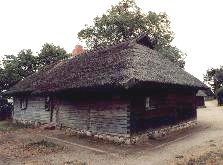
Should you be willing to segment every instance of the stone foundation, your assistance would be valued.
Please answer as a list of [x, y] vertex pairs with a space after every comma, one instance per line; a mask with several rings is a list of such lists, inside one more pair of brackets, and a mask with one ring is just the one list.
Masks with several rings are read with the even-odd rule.
[[133, 135], [132, 136], [128, 135], [113, 134], [97, 133], [89, 131], [74, 129], [68, 128], [64, 128], [66, 133], [66, 134], [73, 135], [81, 137], [88, 137], [92, 138], [96, 140], [100, 140], [118, 144], [137, 144], [147, 142], [150, 140], [148, 139], [156, 139], [158, 140], [166, 138], [172, 134], [183, 131], [190, 128], [194, 127], [197, 123], [196, 120], [192, 120], [194, 121], [183, 122], [185, 123], [178, 123], [180, 124], [165, 127], [151, 130], [149, 130], [144, 133]]
[[28, 127], [32, 127], [35, 128], [41, 126], [41, 123], [38, 121], [25, 120], [19, 119], [20, 120], [16, 119], [13, 119], [13, 123], [17, 124], [21, 124]]
[[[80, 137], [88, 137], [96, 140], [105, 141], [118, 144], [129, 144], [127, 145], [133, 144], [137, 144], [147, 142], [151, 139], [156, 139], [158, 140], [167, 138], [167, 137], [173, 135], [171, 134], [182, 132], [187, 129], [191, 128], [197, 125], [197, 121], [196, 120], [192, 120], [190, 121], [181, 123], [174, 125], [164, 127], [160, 128], [154, 129], [149, 130], [143, 133], [132, 135], [128, 134], [122, 135], [123, 134], [105, 133], [98, 133], [86, 130], [82, 130], [71, 128], [64, 127], [60, 126], [57, 126], [57, 129], [64, 129], [66, 134], [69, 135], [74, 135]], [[42, 124], [40, 122], [21, 120], [14, 120], [15, 123], [21, 123], [25, 125], [31, 125], [34, 127], [38, 127]]]
[[189, 128], [191, 128], [197, 125], [197, 121], [195, 120], [191, 120], [191, 121], [180, 123], [179, 124], [166, 127], [160, 128], [158, 129], [150, 130], [146, 133], [148, 133], [148, 137], [151, 139], [162, 139], [167, 137], [171, 135], [172, 134], [183, 131]]
[[61, 129], [65, 129], [66, 134], [70, 135], [74, 135], [80, 137], [88, 137], [96, 140], [105, 141], [113, 143], [122, 144], [131, 144], [131, 140], [130, 135], [126, 134], [127, 135], [118, 134], [102, 133], [98, 133], [86, 130], [73, 129], [69, 128], [63, 128]]

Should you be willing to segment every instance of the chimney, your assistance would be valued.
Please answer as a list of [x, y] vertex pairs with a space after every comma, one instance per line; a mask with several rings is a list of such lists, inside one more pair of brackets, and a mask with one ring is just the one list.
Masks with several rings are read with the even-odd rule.
[[78, 44], [78, 45], [75, 46], [75, 49], [73, 49], [72, 54], [73, 57], [82, 53], [86, 50], [83, 49], [83, 46]]

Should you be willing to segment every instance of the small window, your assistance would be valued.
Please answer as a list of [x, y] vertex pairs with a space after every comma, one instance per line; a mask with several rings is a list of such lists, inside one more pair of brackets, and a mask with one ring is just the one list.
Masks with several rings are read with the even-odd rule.
[[49, 96], [45, 98], [45, 111], [49, 111], [50, 109], [50, 97]]
[[20, 109], [23, 110], [27, 109], [27, 106], [28, 102], [27, 98], [24, 98], [20, 99]]
[[150, 107], [150, 98], [148, 96], [146, 99], [146, 109], [149, 109]]
[[154, 105], [152, 105], [151, 100], [151, 98], [149, 97], [147, 97], [146, 100], [145, 108], [147, 112], [148, 111], [156, 109]]

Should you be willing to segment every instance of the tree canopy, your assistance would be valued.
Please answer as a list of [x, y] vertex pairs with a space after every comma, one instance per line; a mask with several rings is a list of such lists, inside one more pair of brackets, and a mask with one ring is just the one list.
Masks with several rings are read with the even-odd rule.
[[64, 48], [59, 47], [61, 46], [56, 46], [52, 44], [47, 43], [43, 45], [42, 49], [41, 49], [37, 59], [38, 63], [39, 66], [43, 66], [47, 64], [53, 63], [60, 60], [63, 60], [69, 57], [69, 55]]
[[0, 70], [0, 90], [8, 89], [10, 87], [20, 80], [36, 71], [36, 57], [35, 57], [30, 49], [26, 49], [28, 50], [21, 50], [18, 54], [17, 56], [13, 55], [5, 55], [3, 61], [3, 66]]
[[170, 45], [174, 38], [174, 34], [170, 29], [170, 21], [166, 13], [157, 13], [150, 11], [147, 13], [143, 13], [137, 5], [134, 0], [122, 0], [116, 5], [111, 7], [106, 13], [99, 17], [99, 16], [95, 17], [93, 21], [95, 23], [92, 25], [87, 25], [78, 33], [78, 37], [81, 41], [85, 41], [88, 48], [93, 49], [99, 46], [104, 46], [130, 38], [138, 36], [143, 33], [148, 33], [151, 39], [156, 41], [155, 49], [165, 56], [167, 56], [171, 61], [175, 63], [179, 66], [183, 68], [185, 64], [184, 59], [187, 55], [174, 46]]
[[220, 68], [211, 68], [207, 70], [205, 75], [204, 76], [204, 82], [211, 86], [212, 90], [215, 91], [219, 88], [223, 86], [223, 66], [218, 67]]
[[41, 67], [50, 63], [54, 63], [54, 62], [68, 58], [70, 55], [62, 48], [58, 46], [56, 46], [52, 44], [47, 43], [43, 45], [43, 46], [39, 53], [37, 55], [33, 55], [33, 52], [29, 49], [24, 49], [20, 51], [17, 55], [5, 55], [3, 58], [2, 62], [2, 66], [0, 66], [0, 95], [3, 90], [6, 90], [15, 84], [29, 75], [37, 71], [39, 67]]

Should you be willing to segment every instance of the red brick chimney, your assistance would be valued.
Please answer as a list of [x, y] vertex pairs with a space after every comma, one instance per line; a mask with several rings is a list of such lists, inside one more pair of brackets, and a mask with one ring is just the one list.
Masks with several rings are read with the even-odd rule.
[[73, 57], [82, 53], [86, 50], [83, 49], [83, 46], [78, 44], [78, 45], [75, 46], [75, 49], [73, 49], [72, 54]]

